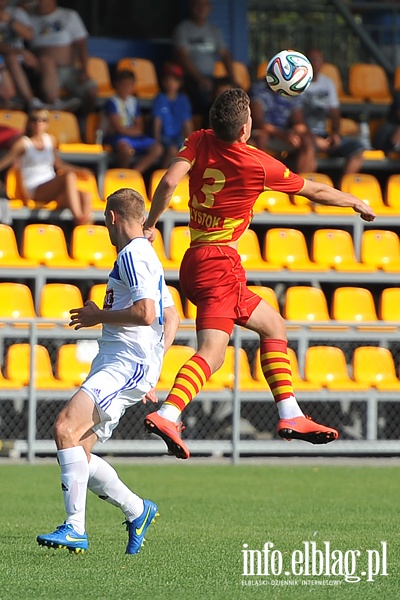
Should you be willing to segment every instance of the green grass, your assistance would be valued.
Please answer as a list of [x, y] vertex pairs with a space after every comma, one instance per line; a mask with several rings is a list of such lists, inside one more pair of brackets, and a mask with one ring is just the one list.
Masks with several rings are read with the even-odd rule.
[[[399, 471], [396, 467], [286, 466], [229, 466], [197, 465], [193, 462], [146, 466], [124, 463], [116, 466], [121, 478], [138, 493], [157, 502], [161, 515], [157, 523], [148, 530], [148, 542], [138, 556], [125, 556], [126, 533], [122, 523], [124, 514], [91, 494], [88, 499], [87, 524], [90, 546], [88, 554], [75, 556], [64, 550], [56, 551], [38, 547], [35, 541], [36, 534], [53, 530], [64, 518], [58, 466], [54, 465], [0, 465], [0, 600], [46, 599], [147, 600], [232, 600], [245, 598], [312, 599], [339, 598], [359, 600], [400, 598], [399, 570], [400, 556], [399, 519]], [[245, 542], [252, 549], [261, 549], [266, 541], [272, 541], [286, 562], [290, 553], [303, 547], [301, 542], [312, 540], [321, 548], [329, 540], [333, 549], [343, 550], [357, 549], [363, 552], [357, 563], [358, 573], [366, 566], [365, 549], [379, 549], [381, 539], [388, 542], [388, 576], [378, 576], [374, 582], [345, 583], [341, 576], [330, 578], [342, 581], [338, 587], [304, 587], [300, 584], [305, 577], [289, 577], [299, 582], [297, 587], [275, 587], [271, 580], [286, 581], [288, 577], [242, 576], [242, 547]], [[242, 586], [242, 579], [250, 580], [254, 585]], [[313, 580], [328, 580], [328, 577], [308, 577]], [[265, 581], [261, 587], [255, 581]]]

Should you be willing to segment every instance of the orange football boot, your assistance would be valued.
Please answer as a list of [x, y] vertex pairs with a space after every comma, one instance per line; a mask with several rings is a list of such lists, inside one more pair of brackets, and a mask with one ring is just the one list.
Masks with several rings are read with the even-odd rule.
[[152, 412], [144, 420], [145, 429], [149, 432], [158, 435], [163, 439], [167, 446], [170, 454], [172, 454], [181, 459], [187, 459], [190, 457], [190, 453], [187, 447], [179, 435], [185, 428], [182, 423], [174, 423], [157, 414], [157, 412]]
[[325, 444], [338, 439], [339, 435], [337, 430], [314, 422], [311, 417], [307, 415], [308, 416], [300, 416], [290, 419], [280, 419], [277, 428], [279, 437], [291, 442], [292, 439], [297, 439], [309, 442], [313, 444]]

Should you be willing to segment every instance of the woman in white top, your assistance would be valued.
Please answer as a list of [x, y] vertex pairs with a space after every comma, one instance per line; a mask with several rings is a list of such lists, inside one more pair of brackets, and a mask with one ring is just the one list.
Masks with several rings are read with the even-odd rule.
[[0, 159], [0, 171], [13, 164], [20, 169], [22, 192], [24, 196], [23, 200], [31, 199], [37, 202], [46, 203], [55, 199], [59, 208], [69, 208], [76, 224], [84, 224], [91, 221], [92, 204], [90, 193], [79, 191], [77, 187], [77, 173], [86, 171], [62, 161], [57, 152], [57, 142], [55, 137], [47, 133], [49, 115], [48, 110], [41, 110], [31, 111], [28, 120], [26, 134], [17, 140], [12, 146], [9, 152]]

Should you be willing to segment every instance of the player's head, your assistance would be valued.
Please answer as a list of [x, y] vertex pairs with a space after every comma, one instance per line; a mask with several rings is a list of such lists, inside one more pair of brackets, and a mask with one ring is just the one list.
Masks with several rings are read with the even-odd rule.
[[216, 98], [210, 110], [210, 124], [217, 137], [222, 140], [228, 142], [235, 142], [244, 135], [245, 141], [250, 137], [251, 129], [250, 101], [249, 97], [245, 91], [239, 88], [233, 88], [225, 91]]
[[140, 193], [130, 188], [122, 188], [108, 196], [105, 210], [105, 223], [108, 229], [112, 244], [116, 246], [120, 246], [119, 231], [136, 228], [140, 231], [145, 221], [145, 203], [144, 199]]

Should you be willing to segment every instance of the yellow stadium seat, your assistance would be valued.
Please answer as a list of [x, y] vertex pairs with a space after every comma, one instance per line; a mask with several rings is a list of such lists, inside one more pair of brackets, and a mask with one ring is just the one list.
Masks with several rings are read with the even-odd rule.
[[304, 235], [300, 230], [288, 228], [274, 228], [267, 231], [264, 240], [264, 255], [265, 259], [275, 265], [292, 270], [320, 271], [325, 269], [324, 265], [316, 264], [310, 260]]
[[28, 117], [27, 113], [21, 110], [11, 109], [13, 110], [4, 109], [0, 109], [0, 124], [12, 127], [24, 133], [27, 125]]
[[196, 319], [197, 309], [196, 307], [190, 300], [186, 299], [185, 306], [185, 310], [186, 318], [191, 319], [189, 320], [194, 320]]
[[300, 215], [307, 214], [312, 210], [308, 201], [302, 205], [296, 205], [292, 203], [288, 194], [281, 192], [270, 190], [266, 190], [259, 195], [253, 209], [255, 213], [266, 211], [273, 213], [286, 214], [296, 214]]
[[150, 204], [144, 180], [142, 174], [134, 169], [113, 168], [106, 170], [104, 178], [104, 198], [107, 199], [107, 197], [116, 191], [122, 188], [132, 188], [141, 194], [145, 200], [146, 210], [149, 210]]
[[71, 238], [71, 254], [73, 258], [87, 265], [91, 265], [100, 268], [112, 269], [117, 256], [116, 248], [111, 243], [108, 231], [106, 227], [102, 225], [77, 225], [73, 230]]
[[0, 224], [0, 267], [11, 268], [9, 267], [15, 268], [34, 267], [39, 264], [38, 261], [25, 259], [20, 256], [14, 231], [11, 226], [4, 224]]
[[57, 204], [55, 200], [44, 203], [40, 203], [26, 197], [25, 192], [22, 185], [20, 172], [17, 167], [11, 167], [7, 170], [6, 179], [6, 190], [7, 194], [10, 199], [10, 208], [19, 208], [24, 205], [31, 209], [40, 208], [47, 208], [45, 209], [53, 210], [57, 208]]
[[23, 250], [22, 252], [24, 257], [50, 267], [65, 268], [80, 268], [88, 266], [83, 261], [79, 261], [70, 257], [67, 250], [66, 242], [63, 230], [59, 226], [50, 224], [30, 224], [25, 227], [23, 237]]
[[378, 313], [379, 318], [385, 321], [389, 321], [400, 322], [400, 287], [393, 287], [391, 288], [385, 288], [382, 292], [380, 298]]
[[[28, 286], [24, 284], [13, 282], [0, 282], [0, 318], [14, 319], [31, 318], [35, 318], [37, 317], [31, 292]], [[16, 327], [27, 327], [27, 323], [21, 323], [12, 323]]]
[[[79, 288], [73, 284], [63, 283], [47, 283], [42, 288], [40, 297], [39, 312], [40, 316], [47, 319], [65, 319], [70, 320], [70, 309], [82, 307], [83, 303], [82, 295]], [[69, 327], [67, 323], [65, 327]]]
[[186, 318], [183, 308], [182, 301], [180, 294], [178, 289], [172, 286], [168, 285], [168, 289], [171, 294], [176, 309], [179, 315], [180, 319], [185, 320]]
[[59, 150], [66, 153], [83, 154], [91, 153], [100, 154], [103, 152], [103, 146], [100, 144], [90, 144], [82, 142], [78, 119], [73, 112], [49, 110], [49, 123], [48, 132], [55, 136], [59, 146]]
[[395, 215], [395, 210], [384, 205], [381, 188], [379, 182], [375, 176], [370, 174], [361, 174], [345, 174], [341, 181], [341, 190], [353, 194], [373, 208], [377, 215]]
[[[221, 368], [213, 374], [204, 387], [204, 391], [221, 390], [228, 388], [232, 389], [234, 385], [234, 346], [228, 346], [226, 352], [224, 362]], [[246, 352], [243, 348], [239, 348], [239, 363], [238, 367], [239, 381], [239, 389], [244, 390], [261, 390], [266, 389], [266, 383], [263, 384], [255, 380], [252, 376]]]
[[388, 176], [386, 183], [385, 198], [386, 203], [398, 216], [400, 213], [400, 174], [392, 174]]
[[95, 175], [91, 171], [85, 170], [87, 171], [77, 171], [77, 187], [79, 191], [84, 192], [88, 192], [91, 197], [92, 206], [93, 210], [105, 211], [105, 204], [104, 200], [100, 197], [97, 183]]
[[[233, 74], [236, 82], [243, 90], [248, 91], [251, 85], [251, 80], [249, 71], [247, 66], [243, 62], [237, 61], [232, 61]], [[227, 73], [225, 66], [222, 61], [217, 61], [215, 64], [213, 76], [217, 78], [226, 77]]]
[[353, 241], [350, 233], [344, 230], [336, 229], [320, 229], [314, 232], [312, 243], [312, 249], [311, 253], [314, 261], [323, 268], [332, 268], [339, 271], [352, 272], [373, 272], [374, 268], [368, 265], [359, 263], [356, 259]]
[[389, 86], [388, 78], [384, 69], [378, 64], [358, 63], [350, 66], [349, 73], [349, 91], [352, 97], [361, 98], [366, 101], [383, 104], [389, 104], [393, 101]]
[[[312, 181], [329, 185], [334, 188], [333, 182], [330, 176], [324, 173], [314, 172], [303, 172], [299, 174], [305, 179]], [[309, 201], [308, 198], [307, 201]]]
[[266, 76], [266, 72], [267, 66], [269, 61], [260, 61], [262, 62], [258, 63], [256, 71], [256, 78], [262, 80], [264, 80]]
[[115, 94], [115, 91], [111, 82], [110, 71], [107, 62], [103, 58], [90, 56], [88, 58], [88, 73], [90, 78], [97, 83], [97, 96], [100, 98], [108, 98]]
[[170, 390], [174, 382], [176, 376], [179, 370], [185, 362], [195, 354], [195, 349], [189, 346], [185, 346], [176, 344], [173, 344], [164, 356], [162, 367], [159, 380], [157, 384], [157, 389], [164, 390]]
[[362, 384], [375, 387], [381, 391], [400, 391], [400, 381], [396, 373], [393, 356], [388, 349], [382, 347], [362, 346], [355, 349], [353, 357], [353, 371], [355, 380]]
[[79, 351], [79, 346], [76, 344], [63, 344], [59, 349], [57, 354], [56, 369], [56, 373], [58, 378], [66, 388], [80, 386], [87, 376], [90, 370], [91, 364], [91, 360], [87, 360]]
[[90, 300], [94, 302], [101, 308], [103, 308], [106, 293], [107, 285], [106, 283], [100, 283], [92, 286], [89, 291], [88, 298]]
[[155, 67], [152, 61], [148, 59], [133, 57], [124, 57], [119, 60], [117, 64], [117, 70], [131, 70], [135, 75], [135, 94], [140, 98], [152, 100], [157, 94], [160, 91]]
[[[292, 382], [294, 391], [316, 391], [320, 390], [322, 386], [317, 383], [308, 381], [301, 377], [296, 354], [291, 348], [288, 348], [288, 354], [290, 361], [292, 376]], [[255, 366], [254, 375], [256, 380], [268, 389], [268, 385], [263, 374], [260, 359], [260, 350], [258, 349], [255, 360]]]
[[10, 380], [4, 377], [0, 369], [0, 390], [7, 389], [16, 389], [20, 387], [19, 383]]
[[179, 268], [184, 255], [190, 244], [190, 234], [188, 226], [175, 226], [172, 230], [170, 240], [170, 259], [175, 267], [175, 268]]
[[330, 318], [326, 298], [324, 292], [319, 288], [308, 286], [292, 286], [287, 289], [286, 294], [284, 308], [284, 315], [285, 319], [299, 321], [323, 321], [330, 322]]
[[247, 270], [261, 270], [270, 269], [270, 265], [263, 260], [257, 235], [253, 230], [247, 229], [238, 241], [238, 252], [241, 258], [243, 267]]
[[248, 288], [253, 292], [260, 296], [262, 298], [269, 304], [278, 312], [280, 312], [279, 302], [275, 292], [272, 288], [264, 286], [258, 285], [249, 285]]
[[[5, 363], [5, 374], [7, 379], [12, 381], [21, 386], [25, 386], [29, 385], [30, 377], [30, 355], [31, 349], [29, 343], [17, 343], [10, 346], [6, 354]], [[35, 358], [35, 367], [34, 371], [35, 379], [34, 384], [39, 389], [66, 389], [65, 384], [54, 377], [49, 353], [46, 347], [41, 345], [34, 346]]]
[[384, 230], [367, 230], [363, 232], [361, 247], [361, 259], [364, 264], [376, 269], [381, 269], [387, 272], [400, 272], [400, 241], [398, 236], [394, 231]]
[[[185, 174], [174, 191], [169, 204], [168, 208], [177, 211], [188, 211], [189, 191], [189, 175]], [[167, 169], [155, 169], [150, 176], [150, 198], [152, 199], [155, 191], [161, 179], [165, 173]]]
[[162, 265], [165, 270], [171, 270], [171, 269], [175, 270], [179, 268], [180, 264], [167, 258], [165, 251], [162, 235], [160, 230], [156, 229], [156, 235], [155, 240], [151, 243]]
[[363, 101], [361, 97], [357, 97], [356, 95], [350, 95], [345, 93], [344, 90], [342, 79], [340, 72], [338, 68], [335, 64], [331, 63], [323, 63], [320, 70], [323, 74], [332, 79], [335, 84], [340, 102], [349, 104], [350, 103], [359, 103]]
[[312, 346], [307, 349], [305, 357], [305, 379], [316, 384], [331, 390], [342, 391], [366, 391], [370, 386], [354, 380], [350, 378], [345, 356], [343, 352], [340, 348], [331, 346]]
[[[369, 322], [373, 324], [372, 329], [387, 330], [392, 330], [382, 325], [377, 316], [374, 299], [369, 289], [358, 287], [345, 286], [336, 288], [333, 294], [332, 303], [332, 317], [339, 321], [350, 321], [356, 324], [365, 322]], [[366, 326], [360, 325], [356, 328], [361, 331], [366, 331], [371, 330], [371, 326]]]

